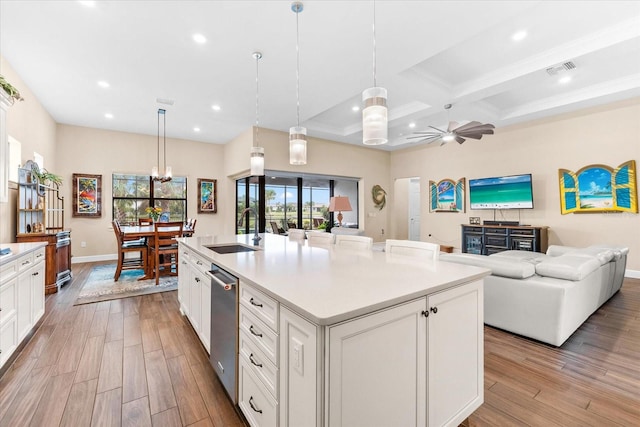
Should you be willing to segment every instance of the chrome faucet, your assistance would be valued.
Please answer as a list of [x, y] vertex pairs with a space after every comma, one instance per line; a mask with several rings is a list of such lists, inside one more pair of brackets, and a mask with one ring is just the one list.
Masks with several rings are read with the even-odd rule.
[[244, 217], [247, 212], [251, 212], [253, 213], [255, 217], [254, 226], [255, 231], [254, 235], [253, 240], [254, 245], [259, 245], [259, 240], [260, 242], [261, 238], [258, 233], [258, 216], [255, 210], [254, 209], [249, 207], [249, 208], [244, 209], [241, 214], [240, 218], [238, 222], [238, 226], [242, 226], [244, 221]]

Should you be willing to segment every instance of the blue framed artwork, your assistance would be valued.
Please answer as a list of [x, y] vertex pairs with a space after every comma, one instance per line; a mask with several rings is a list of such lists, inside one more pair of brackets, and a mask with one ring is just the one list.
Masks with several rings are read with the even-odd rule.
[[559, 169], [559, 179], [561, 210], [561, 214], [578, 213], [625, 212], [638, 213], [636, 167], [634, 160], [630, 160], [615, 168], [600, 164], [588, 165], [575, 172], [564, 169]]
[[457, 182], [450, 179], [444, 179], [438, 182], [429, 181], [430, 202], [429, 207], [431, 212], [465, 212], [465, 178], [461, 178]]

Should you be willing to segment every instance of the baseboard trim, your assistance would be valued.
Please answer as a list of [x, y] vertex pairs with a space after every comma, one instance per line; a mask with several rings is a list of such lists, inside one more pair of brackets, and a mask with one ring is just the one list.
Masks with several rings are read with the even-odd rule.
[[640, 279], [640, 271], [627, 269], [625, 272], [625, 277], [628, 278]]
[[103, 254], [105, 255], [83, 256], [79, 257], [74, 255], [71, 260], [71, 264], [80, 263], [94, 262], [105, 261], [110, 261], [115, 260], [116, 262], [118, 258], [117, 254]]

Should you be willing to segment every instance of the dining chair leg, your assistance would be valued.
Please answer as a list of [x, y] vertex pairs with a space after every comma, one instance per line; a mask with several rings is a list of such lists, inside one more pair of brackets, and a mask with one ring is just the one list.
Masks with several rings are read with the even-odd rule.
[[123, 265], [124, 257], [123, 253], [119, 249], [117, 267], [114, 276], [114, 281], [118, 281], [121, 274]]
[[159, 283], [160, 269], [160, 257], [158, 251], [156, 251], [155, 258], [155, 266], [154, 264], [155, 272], [155, 281], [156, 287]]

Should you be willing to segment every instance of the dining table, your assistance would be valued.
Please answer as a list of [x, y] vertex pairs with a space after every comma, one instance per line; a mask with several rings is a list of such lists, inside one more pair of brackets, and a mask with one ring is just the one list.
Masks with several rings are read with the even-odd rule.
[[[150, 243], [148, 238], [155, 239], [155, 225], [130, 225], [126, 226], [124, 225], [120, 227], [124, 240], [133, 240], [145, 238], [148, 240], [148, 246]], [[151, 251], [147, 251], [147, 257], [145, 275], [137, 280], [155, 279], [154, 268], [155, 261]], [[189, 229], [183, 226], [182, 235], [181, 237], [185, 237], [189, 235]], [[165, 227], [164, 231], [171, 231], [171, 228], [167, 229]], [[179, 227], [175, 227], [175, 231], [179, 231]]]

